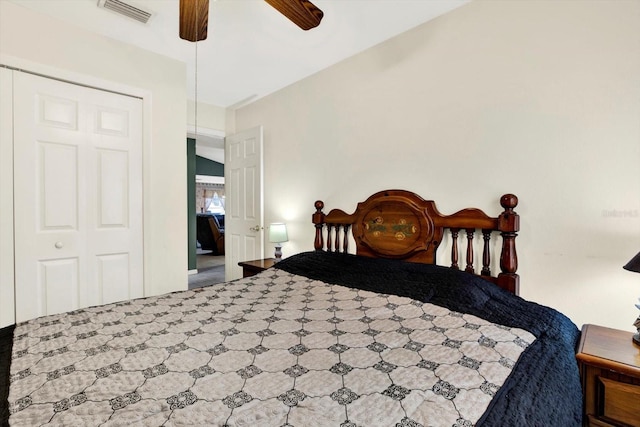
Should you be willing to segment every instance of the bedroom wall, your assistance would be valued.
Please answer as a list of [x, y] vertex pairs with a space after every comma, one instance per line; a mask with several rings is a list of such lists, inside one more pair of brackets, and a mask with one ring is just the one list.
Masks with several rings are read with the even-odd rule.
[[[226, 124], [226, 110], [222, 107], [206, 103], [198, 102], [198, 127], [207, 129], [208, 130], [214, 130], [224, 135]], [[195, 113], [196, 107], [194, 101], [189, 99], [187, 102], [187, 125], [195, 127]]]
[[[436, 201], [442, 213], [452, 213], [466, 206], [477, 206], [492, 214], [499, 213], [499, 195], [509, 192], [519, 195], [522, 224], [518, 242], [522, 297], [562, 310], [578, 325], [593, 323], [629, 330], [639, 311], [633, 306], [640, 294], [640, 276], [620, 268], [640, 250], [640, 30], [640, 2], [636, 1], [475, 1], [241, 109], [227, 123], [240, 130], [264, 124], [265, 150], [265, 222], [286, 220], [290, 239], [282, 248], [285, 256], [312, 248], [313, 230], [310, 222], [314, 200], [323, 199], [328, 209], [339, 207], [349, 211], [373, 192], [391, 188], [409, 189]], [[274, 249], [266, 243], [267, 254]]]
[[186, 159], [186, 67], [183, 63], [100, 36], [29, 10], [7, 1], [0, 1], [0, 63], [16, 66], [46, 74], [101, 87], [104, 82], [126, 93], [144, 94], [147, 101], [144, 121], [151, 123], [145, 134], [143, 167], [144, 181], [144, 235], [145, 293], [151, 295], [187, 288], [187, 231], [186, 192], [186, 162], [175, 159]]

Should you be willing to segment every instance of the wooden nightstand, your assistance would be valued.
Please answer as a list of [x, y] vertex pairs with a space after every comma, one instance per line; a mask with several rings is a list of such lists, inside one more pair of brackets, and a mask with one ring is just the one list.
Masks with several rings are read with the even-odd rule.
[[584, 426], [629, 426], [640, 427], [640, 346], [635, 345], [632, 341], [632, 333], [594, 325], [584, 325], [578, 350], [577, 357], [584, 395]]
[[240, 262], [237, 264], [243, 268], [243, 277], [249, 277], [261, 272], [271, 267], [275, 264], [275, 258], [268, 258], [266, 259]]

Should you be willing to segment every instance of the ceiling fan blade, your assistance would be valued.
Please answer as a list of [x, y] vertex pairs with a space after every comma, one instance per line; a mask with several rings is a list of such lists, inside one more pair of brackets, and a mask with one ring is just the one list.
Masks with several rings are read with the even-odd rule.
[[323, 12], [308, 0], [264, 0], [269, 4], [302, 29], [304, 30], [308, 30], [319, 25], [323, 17]]
[[179, 34], [181, 39], [194, 42], [204, 40], [207, 38], [209, 4], [209, 0], [180, 0], [180, 19]]

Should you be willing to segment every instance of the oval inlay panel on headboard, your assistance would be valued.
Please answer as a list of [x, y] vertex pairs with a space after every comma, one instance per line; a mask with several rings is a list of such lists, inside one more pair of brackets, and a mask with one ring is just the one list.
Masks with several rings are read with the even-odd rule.
[[355, 238], [376, 252], [392, 257], [405, 257], [416, 251], [424, 248], [425, 242], [430, 240], [433, 228], [430, 220], [421, 209], [410, 205], [403, 201], [385, 200], [374, 204], [367, 210], [362, 215], [355, 230]]

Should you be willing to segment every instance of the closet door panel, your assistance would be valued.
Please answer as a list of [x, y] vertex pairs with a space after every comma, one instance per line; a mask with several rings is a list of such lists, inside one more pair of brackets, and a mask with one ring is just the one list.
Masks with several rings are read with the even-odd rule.
[[14, 181], [16, 317], [17, 321], [115, 301], [143, 296], [142, 215], [142, 102], [138, 99], [14, 71]]
[[15, 323], [14, 286], [14, 257], [13, 218], [13, 106], [12, 71], [4, 68], [0, 68], [0, 328]]

